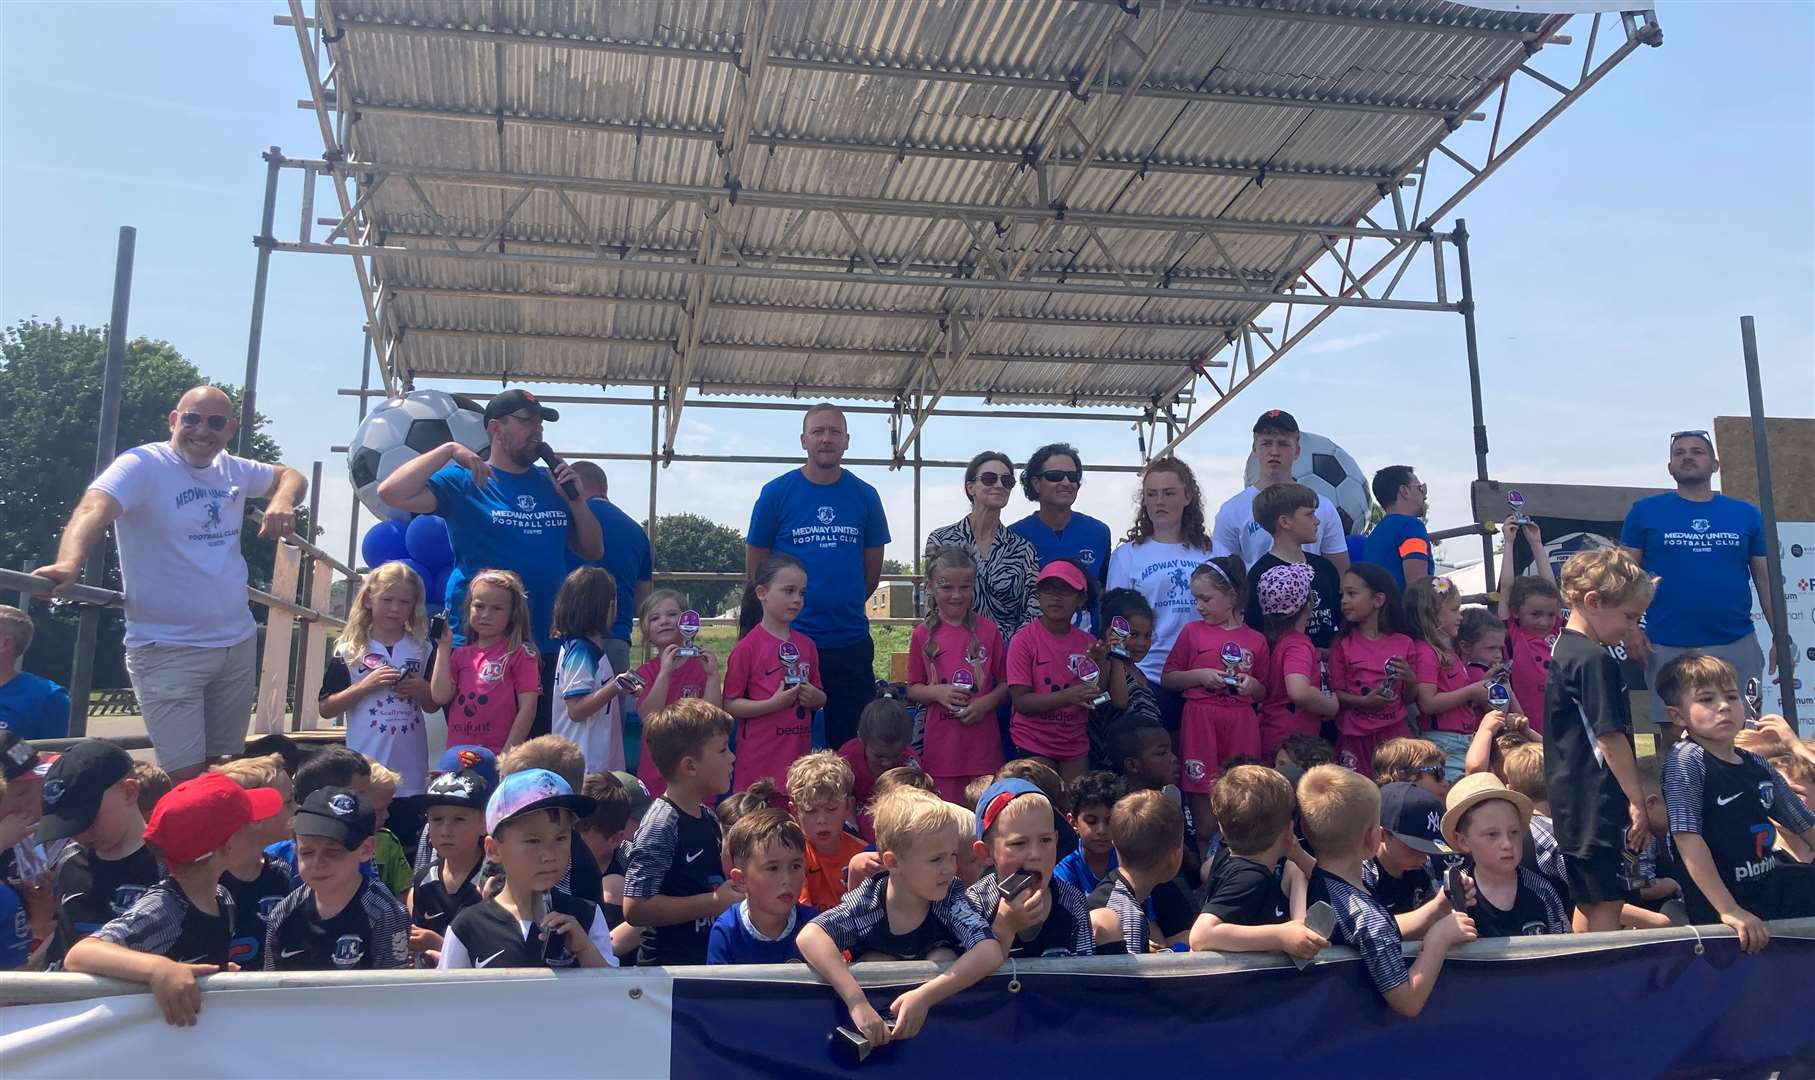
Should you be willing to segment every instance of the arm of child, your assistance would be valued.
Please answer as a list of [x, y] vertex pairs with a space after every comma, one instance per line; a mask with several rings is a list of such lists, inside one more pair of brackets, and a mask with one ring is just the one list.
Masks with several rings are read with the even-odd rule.
[[1394, 1011], [1409, 1019], [1418, 1016], [1428, 1001], [1449, 948], [1454, 945], [1474, 940], [1477, 935], [1472, 920], [1460, 913], [1453, 913], [1432, 927], [1425, 937], [1424, 945], [1409, 971], [1407, 980], [1391, 990], [1383, 991], [1382, 996]]
[[1296, 708], [1320, 717], [1333, 717], [1340, 710], [1336, 695], [1323, 692], [1308, 676], [1296, 673], [1288, 673], [1285, 677], [1285, 685], [1289, 699]]
[[1129, 694], [1128, 683], [1124, 669], [1125, 662], [1118, 658], [1111, 657], [1106, 659], [1104, 666], [1104, 680], [1103, 687], [1111, 697], [1109, 704], [1116, 710], [1127, 709]]
[[1086, 705], [1096, 693], [1095, 688], [1083, 683], [1076, 683], [1067, 687], [1046, 693], [1035, 693], [1030, 686], [1010, 685], [1009, 692], [1015, 710], [1024, 715], [1037, 716], [1052, 713], [1068, 707]]
[[444, 630], [437, 650], [430, 677], [430, 696], [435, 707], [444, 707], [453, 701], [456, 691], [452, 675], [453, 649], [451, 631]]
[[535, 716], [537, 699], [539, 694], [538, 690], [522, 691], [517, 694], [517, 712], [507, 737], [505, 745], [506, 751], [518, 745], [527, 739]]
[[1615, 777], [1628, 800], [1630, 825], [1627, 836], [1627, 846], [1633, 850], [1642, 850], [1650, 834], [1650, 830], [1633, 747], [1623, 732], [1614, 732], [1596, 735], [1595, 741], [1607, 766]]
[[1414, 910], [1393, 916], [1403, 939], [1410, 941], [1423, 939], [1429, 930], [1453, 910], [1445, 893], [1439, 890], [1436, 895]]
[[[1496, 589], [1498, 600], [1496, 610], [1497, 617], [1503, 621], [1510, 619], [1512, 615], [1510, 600], [1511, 587], [1515, 576], [1513, 563], [1515, 550], [1515, 526], [1510, 515], [1501, 525], [1502, 547]], [[1544, 559], [1539, 559], [1539, 563], [1545, 563]]]
[[[395, 668], [386, 665], [369, 671], [362, 677], [336, 692], [324, 695], [318, 700], [318, 712], [324, 718], [332, 719], [344, 714], [366, 695], [397, 683], [403, 674]], [[331, 663], [340, 664], [350, 677], [350, 670], [336, 657]]]
[[890, 1039], [889, 1027], [872, 1006], [852, 975], [837, 945], [826, 931], [810, 922], [797, 933], [796, 946], [803, 960], [834, 990], [849, 1012], [853, 1025], [874, 1047], [885, 1045]]
[[1193, 952], [1250, 952], [1279, 951], [1305, 958], [1311, 958], [1329, 942], [1311, 931], [1300, 921], [1266, 925], [1242, 925], [1226, 921], [1211, 913], [1205, 912], [1199, 915], [1189, 931], [1189, 945]]
[[823, 707], [828, 699], [823, 686], [816, 654], [811, 660], [807, 678], [797, 689], [796, 706], [810, 712]]
[[891, 1039], [905, 1039], [915, 1036], [923, 1025], [928, 1011], [940, 1002], [973, 985], [996, 970], [1003, 962], [1003, 950], [997, 940], [990, 938], [976, 944], [951, 965], [928, 981], [898, 996], [891, 1005], [894, 1021], [890, 1029]]
[[577, 723], [586, 721], [608, 706], [619, 694], [620, 688], [615, 679], [607, 679], [595, 690], [590, 693], [567, 698], [568, 717]]
[[1505, 715], [1497, 710], [1486, 713], [1478, 723], [1477, 729], [1465, 754], [1465, 775], [1489, 771], [1491, 767], [1493, 749], [1497, 738], [1505, 723]]
[[713, 706], [722, 708], [724, 696], [724, 670], [710, 653], [702, 651], [700, 659], [707, 672], [707, 681], [703, 695], [704, 699]]
[[1709, 848], [1700, 833], [1672, 832], [1672, 840], [1692, 880], [1719, 915], [1720, 921], [1737, 932], [1742, 950], [1748, 953], [1755, 953], [1763, 949], [1770, 940], [1769, 930], [1759, 918], [1739, 905], [1727, 887], [1715, 865]]
[[1487, 693], [1485, 683], [1477, 681], [1455, 690], [1439, 691], [1434, 683], [1419, 681], [1417, 685], [1417, 702], [1421, 713], [1427, 717], [1434, 717], [1441, 713], [1466, 705], [1486, 701]]
[[682, 897], [658, 895], [642, 897], [626, 896], [624, 900], [625, 921], [639, 927], [658, 927], [692, 922], [701, 918], [713, 918], [742, 899], [745, 894], [743, 888], [726, 879], [711, 893]]
[[90, 936], [73, 945], [64, 958], [63, 967], [68, 971], [143, 983], [149, 986], [167, 1023], [173, 1026], [192, 1026], [200, 1012], [200, 990], [195, 981], [197, 976], [218, 973], [219, 965], [180, 963], [155, 954], [141, 952]]

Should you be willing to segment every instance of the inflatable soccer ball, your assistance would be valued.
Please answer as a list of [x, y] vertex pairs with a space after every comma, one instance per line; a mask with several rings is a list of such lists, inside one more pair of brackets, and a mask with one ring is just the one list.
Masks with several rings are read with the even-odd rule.
[[[1327, 437], [1309, 432], [1301, 432], [1299, 456], [1293, 467], [1293, 479], [1325, 496], [1350, 517], [1355, 530], [1366, 528], [1369, 517], [1368, 477], [1349, 453]], [[1258, 464], [1251, 454], [1245, 466], [1245, 484], [1253, 485], [1258, 479]]]
[[483, 452], [489, 445], [483, 414], [469, 401], [439, 390], [425, 389], [384, 401], [362, 421], [348, 447], [349, 478], [361, 503], [382, 521], [406, 518], [408, 513], [385, 505], [376, 493], [379, 483], [408, 461], [447, 442], [456, 441], [476, 452]]

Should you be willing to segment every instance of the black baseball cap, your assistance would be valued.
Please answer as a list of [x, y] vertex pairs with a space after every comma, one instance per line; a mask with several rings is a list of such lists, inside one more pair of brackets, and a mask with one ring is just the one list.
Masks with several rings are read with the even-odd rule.
[[9, 783], [34, 771], [39, 766], [39, 756], [34, 747], [11, 730], [0, 728], [0, 774]]
[[484, 775], [473, 769], [462, 769], [438, 775], [430, 784], [421, 802], [424, 807], [445, 806], [463, 807], [483, 812], [491, 793], [491, 785]]
[[1414, 850], [1427, 854], [1449, 854], [1451, 849], [1443, 840], [1441, 826], [1444, 810], [1443, 802], [1430, 792], [1410, 782], [1393, 782], [1381, 786], [1381, 823], [1386, 831]]
[[560, 418], [557, 410], [545, 406], [529, 391], [513, 388], [502, 392], [489, 400], [484, 411], [486, 421], [499, 420], [509, 415], [528, 410], [538, 411], [541, 420], [553, 422]]
[[89, 828], [97, 816], [102, 798], [110, 787], [132, 774], [133, 762], [127, 751], [106, 740], [89, 739], [77, 744], [58, 758], [45, 775], [42, 793], [43, 814], [37, 833], [37, 843], [44, 844], [76, 836]]
[[1298, 423], [1290, 413], [1279, 409], [1271, 409], [1262, 413], [1254, 424], [1253, 433], [1274, 432], [1293, 434], [1298, 434], [1300, 430]]
[[295, 836], [317, 836], [334, 840], [350, 850], [358, 847], [376, 832], [375, 815], [369, 803], [352, 790], [339, 787], [326, 787], [310, 794], [299, 807], [294, 817], [293, 832]]

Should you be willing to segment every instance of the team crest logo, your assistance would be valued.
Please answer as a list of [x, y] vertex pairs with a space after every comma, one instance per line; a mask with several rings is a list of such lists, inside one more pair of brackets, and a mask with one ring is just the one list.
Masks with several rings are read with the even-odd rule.
[[1430, 832], [1435, 833], [1440, 831], [1440, 814], [1435, 811], [1430, 811], [1427, 816], [1427, 828]]
[[333, 947], [332, 956], [333, 963], [338, 967], [351, 967], [361, 963], [365, 954], [365, 943], [358, 935], [346, 934], [338, 937]]
[[116, 916], [122, 915], [138, 901], [148, 890], [145, 886], [137, 885], [120, 885], [115, 888], [111, 906], [113, 912]]
[[1761, 805], [1766, 808], [1772, 807], [1774, 801], [1775, 789], [1773, 781], [1767, 780], [1758, 782], [1758, 792]]
[[212, 502], [206, 505], [207, 517], [203, 528], [217, 528], [222, 525], [221, 508], [219, 502]]
[[1524, 936], [1530, 936], [1541, 935], [1547, 933], [1547, 927], [1545, 923], [1541, 921], [1532, 921], [1522, 925], [1520, 933]]
[[1184, 771], [1186, 779], [1193, 783], [1201, 782], [1206, 776], [1206, 768], [1202, 760], [1192, 759], [1186, 759], [1184, 763]]
[[66, 783], [59, 777], [46, 780], [42, 790], [42, 799], [44, 807], [49, 808], [55, 805], [64, 793]]
[[523, 494], [516, 497], [516, 504], [519, 509], [527, 512], [535, 509], [535, 500], [534, 496], [527, 494]]
[[834, 508], [830, 506], [820, 506], [816, 513], [817, 520], [822, 524], [830, 524], [834, 522], [836, 517], [836, 513]]
[[1703, 518], [1696, 518], [1691, 521], [1692, 528], [1697, 532], [1705, 532], [1709, 530], [1711, 524], [1709, 519]]
[[261, 922], [268, 922], [271, 913], [285, 897], [279, 896], [267, 896], [259, 899], [256, 910]]
[[501, 658], [485, 661], [479, 672], [479, 677], [483, 682], [492, 683], [498, 682], [504, 675], [504, 664]]
[[357, 799], [349, 793], [342, 792], [331, 796], [328, 800], [328, 807], [335, 815], [344, 817], [357, 812]]
[[1085, 549], [1076, 553], [1076, 558], [1082, 563], [1087, 566], [1094, 564], [1095, 558], [1095, 552], [1089, 549]]

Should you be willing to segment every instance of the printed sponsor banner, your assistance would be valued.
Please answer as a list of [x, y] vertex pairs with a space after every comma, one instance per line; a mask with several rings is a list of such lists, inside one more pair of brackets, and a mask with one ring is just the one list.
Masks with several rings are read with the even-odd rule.
[[[1796, 664], [1790, 683], [1796, 698], [1799, 734], [1806, 738], [1815, 737], [1815, 522], [1778, 522], [1778, 537], [1784, 584], [1782, 599], [1788, 633], [1794, 645]], [[1776, 678], [1766, 678], [1760, 686], [1764, 713], [1782, 713], [1784, 684]], [[1757, 591], [1754, 587], [1752, 616], [1760, 643], [1769, 657], [1774, 647], [1771, 629], [1757, 606]]]

